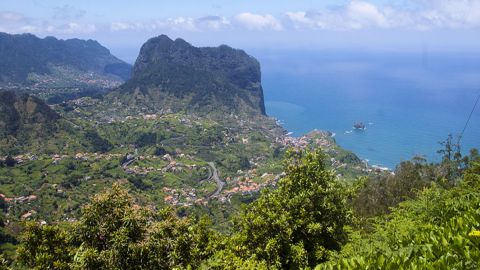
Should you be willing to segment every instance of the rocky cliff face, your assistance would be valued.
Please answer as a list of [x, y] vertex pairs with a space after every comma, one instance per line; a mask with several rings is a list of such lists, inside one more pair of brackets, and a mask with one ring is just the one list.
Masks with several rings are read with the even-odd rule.
[[118, 89], [113, 91], [110, 96], [128, 105], [135, 105], [157, 110], [208, 112], [228, 112], [254, 114], [265, 114], [264, 100], [261, 79], [260, 66], [257, 60], [248, 55], [244, 51], [231, 48], [225, 45], [213, 48], [198, 48], [191, 45], [182, 39], [173, 40], [163, 35], [148, 40], [142, 47], [133, 69], [133, 77]]

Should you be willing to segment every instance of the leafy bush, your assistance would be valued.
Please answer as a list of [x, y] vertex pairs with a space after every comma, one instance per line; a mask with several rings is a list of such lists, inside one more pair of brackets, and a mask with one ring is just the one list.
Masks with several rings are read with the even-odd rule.
[[94, 197], [91, 202], [83, 208], [80, 220], [74, 224], [66, 224], [62, 226], [50, 225], [42, 225], [32, 222], [27, 224], [22, 237], [23, 241], [18, 250], [19, 262], [25, 266], [35, 269], [171, 269], [177, 267], [185, 268], [189, 266], [199, 266], [200, 262], [213, 254], [216, 236], [208, 227], [210, 223], [206, 220], [199, 221], [186, 218], [179, 218], [173, 214], [172, 209], [167, 208], [155, 214], [150, 209], [138, 206], [128, 192], [118, 184], [114, 184], [111, 189]]
[[94, 152], [106, 152], [112, 149], [112, 147], [111, 143], [107, 140], [99, 136], [97, 132], [89, 130], [85, 133], [85, 137], [87, 141], [91, 146], [91, 150]]
[[347, 209], [345, 191], [336, 179], [332, 172], [327, 170], [324, 161], [324, 154], [320, 152], [289, 152], [285, 161], [286, 177], [278, 181], [278, 189], [271, 191], [265, 190], [259, 199], [251, 204], [236, 222], [235, 227], [239, 232], [232, 237], [233, 252], [236, 256], [246, 259], [253, 259], [264, 261], [271, 266], [288, 269], [296, 269], [315, 265], [319, 262], [328, 260], [331, 251], [338, 250], [346, 240], [344, 226], [348, 221], [351, 212]]
[[73, 257], [73, 250], [71, 246], [71, 236], [67, 231], [63, 230], [59, 227], [46, 225], [42, 226], [34, 222], [28, 222], [25, 227], [25, 231], [21, 238], [21, 246], [17, 249], [18, 261], [22, 264], [32, 269], [68, 269]]
[[152, 187], [150, 184], [146, 184], [143, 180], [142, 177], [138, 176], [130, 176], [127, 178], [130, 183], [133, 184], [134, 187], [141, 190], [146, 190], [151, 188]]
[[480, 163], [476, 162], [467, 170], [458, 186], [451, 189], [447, 189], [435, 185], [422, 191], [417, 199], [404, 202], [394, 209], [384, 222], [379, 222], [376, 227], [375, 232], [358, 238], [348, 246], [346, 253], [337, 260], [320, 265], [315, 269], [468, 269], [478, 269], [480, 260]]
[[148, 132], [144, 133], [141, 133], [138, 137], [135, 142], [136, 146], [141, 148], [142, 147], [148, 146], [155, 145], [157, 141], [157, 134], [152, 132]]

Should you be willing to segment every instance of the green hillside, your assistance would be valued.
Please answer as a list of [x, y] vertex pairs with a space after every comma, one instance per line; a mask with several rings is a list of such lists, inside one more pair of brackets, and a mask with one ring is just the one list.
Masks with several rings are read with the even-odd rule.
[[109, 76], [113, 79], [122, 80], [127, 80], [130, 76], [130, 66], [117, 58], [110, 54], [109, 50], [102, 46], [97, 42], [93, 40], [86, 41], [78, 39], [60, 40], [53, 37], [49, 37], [41, 39], [31, 34], [13, 35], [4, 33], [0, 33], [0, 57], [2, 60], [0, 64], [0, 82], [5, 83], [14, 83], [27, 84], [35, 82], [29, 80], [33, 74], [41, 76], [52, 74], [52, 69], [63, 67], [64, 68], [70, 68], [83, 73], [93, 72], [100, 75]]
[[87, 127], [81, 128], [64, 119], [41, 100], [33, 96], [26, 94], [22, 94], [18, 95], [10, 91], [0, 91], [0, 155], [9, 155], [27, 154], [36, 155], [48, 153], [73, 153], [80, 150], [99, 151], [105, 151], [110, 149], [110, 144], [106, 141], [99, 137], [97, 133]]

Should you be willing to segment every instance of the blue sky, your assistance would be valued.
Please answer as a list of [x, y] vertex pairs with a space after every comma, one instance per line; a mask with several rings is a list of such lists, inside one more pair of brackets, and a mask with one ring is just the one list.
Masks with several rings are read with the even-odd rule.
[[123, 58], [132, 58], [146, 39], [164, 33], [174, 37], [181, 37], [197, 45], [216, 45], [224, 43], [238, 47], [255, 49], [276, 48], [300, 49], [311, 48], [330, 49], [334, 48], [355, 49], [412, 50], [427, 47], [433, 50], [475, 50], [480, 47], [480, 0], [306, 0], [246, 0], [242, 1], [224, 0], [177, 0], [173, 1], [147, 0], [126, 1], [118, 0], [93, 0], [73, 1], [51, 0], [0, 0], [0, 31], [11, 33], [20, 33], [29, 32], [41, 36], [55, 36], [61, 38], [88, 38], [97, 39]]

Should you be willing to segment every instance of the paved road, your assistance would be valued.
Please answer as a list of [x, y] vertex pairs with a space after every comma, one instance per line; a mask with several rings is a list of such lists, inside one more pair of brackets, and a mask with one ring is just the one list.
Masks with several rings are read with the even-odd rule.
[[217, 188], [215, 192], [208, 197], [213, 197], [219, 195], [223, 188], [225, 184], [225, 182], [224, 182], [219, 178], [217, 169], [216, 168], [214, 163], [212, 162], [208, 162], [208, 164], [212, 169], [212, 177], [215, 181], [217, 185]]
[[212, 180], [211, 179], [213, 175], [212, 170], [212, 168], [210, 166], [208, 167], [206, 167], [208, 171], [208, 176], [204, 178], [199, 181], [201, 184], [204, 181]]

